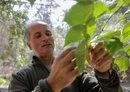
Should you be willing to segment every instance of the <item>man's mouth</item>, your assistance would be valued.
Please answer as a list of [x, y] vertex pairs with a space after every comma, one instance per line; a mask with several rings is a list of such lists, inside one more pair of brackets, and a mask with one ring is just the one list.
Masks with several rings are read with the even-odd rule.
[[44, 47], [53, 46], [50, 44], [46, 44], [42, 45], [42, 47]]

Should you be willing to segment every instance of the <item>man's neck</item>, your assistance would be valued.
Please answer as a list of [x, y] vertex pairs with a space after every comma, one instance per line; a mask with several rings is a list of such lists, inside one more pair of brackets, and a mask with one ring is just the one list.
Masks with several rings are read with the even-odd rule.
[[40, 57], [40, 58], [44, 64], [48, 69], [52, 69], [51, 68], [54, 58], [53, 56], [48, 56], [50, 57]]

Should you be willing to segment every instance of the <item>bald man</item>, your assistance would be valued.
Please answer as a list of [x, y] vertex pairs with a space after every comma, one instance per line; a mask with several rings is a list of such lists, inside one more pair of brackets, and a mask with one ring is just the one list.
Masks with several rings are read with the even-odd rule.
[[122, 92], [121, 89], [119, 79], [117, 74], [112, 68], [111, 70], [112, 61], [112, 57], [105, 49], [103, 45], [103, 43], [98, 43], [96, 47], [94, 48], [90, 47], [88, 55], [88, 61], [90, 65], [94, 68], [95, 73], [95, 77], [93, 77], [86, 73], [79, 74], [75, 67], [76, 66], [75, 61], [74, 52], [75, 54], [75, 48], [69, 48], [63, 51], [58, 57], [54, 58], [53, 54], [54, 48], [54, 39], [52, 35], [51, 29], [48, 25], [48, 24], [42, 21], [33, 21], [33, 22], [29, 24], [26, 28], [25, 36], [28, 47], [33, 51], [35, 55], [32, 58], [32, 64], [26, 68], [23, 69], [17, 72], [12, 74], [12, 78], [10, 82], [9, 88], [9, 92], [60, 92]]

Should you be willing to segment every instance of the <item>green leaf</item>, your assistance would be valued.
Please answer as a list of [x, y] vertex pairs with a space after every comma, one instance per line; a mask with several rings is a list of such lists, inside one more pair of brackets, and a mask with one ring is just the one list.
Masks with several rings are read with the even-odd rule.
[[112, 5], [107, 7], [107, 13], [113, 13], [119, 9], [124, 3], [123, 4], [123, 0], [117, 0], [117, 3], [115, 3]]
[[128, 10], [124, 13], [124, 16], [126, 16], [126, 19], [129, 20], [130, 20], [130, 9]]
[[124, 0], [122, 1], [126, 4], [130, 4], [130, 0]]
[[96, 26], [96, 21], [94, 17], [91, 17], [90, 21], [87, 23], [87, 33], [90, 35], [88, 36], [92, 36], [95, 30]]
[[94, 12], [93, 13], [94, 17], [98, 17], [103, 14], [104, 14], [106, 10], [105, 6], [103, 2], [96, 2], [94, 5]]
[[67, 34], [65, 38], [65, 46], [73, 42], [79, 41], [83, 39], [83, 31], [86, 31], [85, 26], [81, 25], [77, 25], [79, 26], [75, 26], [70, 29]]
[[90, 4], [95, 2], [96, 1], [98, 0], [75, 0], [79, 3], [83, 3]]
[[91, 0], [75, 0], [78, 2], [91, 2]]
[[130, 13], [125, 13], [120, 17], [119, 18], [116, 24], [120, 23], [122, 21], [126, 20], [128, 18], [129, 14]]
[[120, 37], [121, 32], [119, 31], [110, 31], [106, 33], [105, 33], [100, 36], [99, 37], [97, 40], [107, 40], [114, 37]]
[[30, 2], [31, 6], [33, 5], [36, 0], [27, 0]]
[[92, 14], [93, 10], [93, 4], [79, 3], [78, 3], [73, 6], [72, 7], [66, 15], [64, 20], [70, 25], [73, 26], [81, 24], [83, 24], [87, 21], [88, 17]]
[[110, 39], [106, 41], [105, 42], [105, 46], [110, 53], [113, 54], [117, 52], [119, 50], [123, 48], [123, 44], [124, 43], [120, 42], [119, 38], [114, 38]]
[[123, 28], [121, 37], [121, 41], [125, 42], [130, 41], [130, 21], [129, 23], [125, 24], [124, 28]]
[[6, 83], [6, 79], [5, 79], [1, 77], [0, 78], [0, 85]]
[[128, 45], [124, 47], [125, 53], [126, 51], [129, 56], [130, 54], [130, 45]]
[[80, 43], [76, 49], [75, 55], [76, 59], [76, 62], [77, 68], [80, 73], [83, 72], [83, 71], [85, 67], [85, 63], [87, 50], [87, 45], [86, 47], [87, 42], [84, 40], [83, 39], [81, 43]]
[[121, 58], [115, 58], [114, 63], [117, 64], [120, 70], [120, 71], [124, 71], [128, 70], [128, 68], [130, 65], [129, 59], [125, 57], [126, 58], [119, 57]]

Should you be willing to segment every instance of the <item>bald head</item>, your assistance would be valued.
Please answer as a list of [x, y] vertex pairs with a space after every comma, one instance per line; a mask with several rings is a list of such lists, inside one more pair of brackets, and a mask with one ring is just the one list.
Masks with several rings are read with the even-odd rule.
[[28, 42], [30, 34], [30, 28], [36, 26], [40, 24], [41, 25], [48, 26], [48, 27], [50, 26], [46, 23], [42, 21], [32, 21], [26, 25], [25, 30], [25, 38], [26, 42]]

